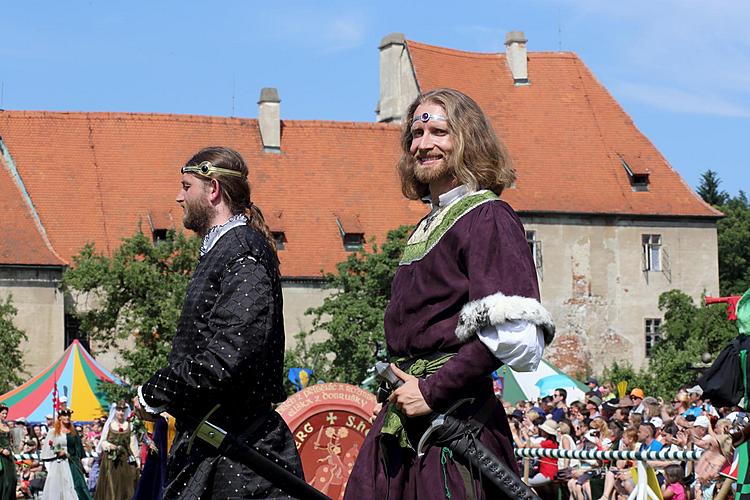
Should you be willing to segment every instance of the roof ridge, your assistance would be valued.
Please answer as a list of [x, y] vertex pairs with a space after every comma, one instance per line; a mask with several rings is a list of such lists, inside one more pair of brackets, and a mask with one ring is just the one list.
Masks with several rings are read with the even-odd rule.
[[[506, 52], [481, 52], [456, 49], [428, 44], [412, 40], [406, 40], [407, 45], [411, 45], [421, 49], [448, 54], [459, 55], [463, 55], [471, 57], [481, 58], [506, 57]], [[580, 59], [576, 53], [572, 51], [527, 51], [527, 57], [560, 57], [568, 59]]]
[[417, 48], [450, 54], [463, 54], [471, 57], [486, 58], [501, 56], [505, 57], [505, 52], [483, 52], [469, 51], [438, 46], [412, 40], [406, 40], [407, 46], [414, 46]]
[[400, 130], [400, 125], [392, 123], [370, 122], [348, 121], [324, 120], [288, 120], [282, 119], [282, 125], [294, 127], [319, 127], [342, 128], [355, 128], [378, 129], [382, 129], [387, 130], [391, 129]]
[[[75, 119], [90, 122], [105, 119], [127, 119], [135, 121], [180, 121], [192, 123], [208, 122], [217, 123], [228, 123], [232, 122], [257, 124], [258, 118], [225, 117], [210, 115], [153, 113], [121, 112], [53, 111], [18, 110], [2, 110], [0, 115], [9, 114], [10, 118], [17, 117], [28, 119]], [[400, 128], [400, 126], [391, 123], [387, 123], [346, 120], [316, 120], [294, 119], [282, 119], [281, 122], [286, 126], [298, 127], [315, 126], [338, 128], [356, 128], [387, 129]]]
[[27, 119], [34, 118], [66, 118], [86, 120], [101, 118], [126, 119], [131, 119], [135, 121], [171, 121], [200, 122], [212, 122], [223, 123], [235, 121], [240, 122], [257, 122], [257, 118], [235, 117], [227, 117], [212, 115], [156, 113], [135, 112], [99, 111], [60, 111], [38, 110], [6, 110], [0, 110], [0, 118], [4, 115], [11, 115], [10, 118], [17, 117], [22, 117]]

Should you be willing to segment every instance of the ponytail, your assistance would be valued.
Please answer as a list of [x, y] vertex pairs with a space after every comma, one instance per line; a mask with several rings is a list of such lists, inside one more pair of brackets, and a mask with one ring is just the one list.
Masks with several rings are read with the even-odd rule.
[[248, 224], [254, 229], [262, 234], [278, 259], [277, 250], [274, 237], [273, 236], [270, 229], [266, 223], [262, 212], [258, 206], [251, 202], [248, 202], [245, 212], [246, 216], [248, 219]]

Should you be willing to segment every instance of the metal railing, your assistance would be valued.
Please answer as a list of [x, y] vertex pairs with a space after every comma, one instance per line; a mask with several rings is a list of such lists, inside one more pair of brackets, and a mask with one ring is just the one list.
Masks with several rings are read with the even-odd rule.
[[[697, 461], [702, 453], [695, 451], [671, 451], [667, 450], [655, 451], [597, 451], [575, 450], [530, 448], [520, 448], [515, 450], [515, 455], [526, 460], [530, 458], [545, 458], [595, 460], [632, 460], [637, 462], [636, 466], [638, 479], [633, 490], [627, 500], [658, 500], [661, 496], [650, 488], [647, 482], [649, 467], [644, 463], [650, 461], [665, 461], [669, 460], [684, 461]], [[523, 479], [527, 481], [527, 476]]]

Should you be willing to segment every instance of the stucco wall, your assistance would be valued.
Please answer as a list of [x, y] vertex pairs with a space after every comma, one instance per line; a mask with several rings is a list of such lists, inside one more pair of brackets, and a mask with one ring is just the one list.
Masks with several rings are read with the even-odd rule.
[[[681, 289], [698, 302], [703, 293], [715, 295], [718, 291], [718, 261], [715, 223], [702, 221], [665, 221], [611, 217], [538, 217], [528, 216], [523, 218], [527, 230], [536, 230], [536, 239], [542, 242], [542, 266], [539, 273], [542, 299], [555, 318], [558, 328], [556, 338], [549, 353], [551, 358], [568, 372], [600, 371], [604, 366], [616, 360], [630, 361], [635, 368], [648, 363], [645, 354], [645, 318], [664, 318], [658, 307], [659, 294], [672, 289]], [[663, 247], [669, 256], [670, 272], [643, 272], [642, 234], [661, 234]]]
[[16, 327], [26, 332], [28, 340], [21, 344], [28, 374], [33, 375], [50, 364], [64, 350], [64, 305], [63, 294], [59, 288], [62, 272], [61, 268], [41, 268], [30, 266], [0, 266], [0, 298], [4, 301], [11, 294], [13, 305], [18, 311], [13, 321]]

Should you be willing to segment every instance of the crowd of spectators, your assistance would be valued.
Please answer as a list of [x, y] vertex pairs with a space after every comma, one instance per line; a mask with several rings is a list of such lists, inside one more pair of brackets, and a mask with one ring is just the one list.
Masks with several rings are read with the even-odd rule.
[[[14, 421], [7, 421], [10, 431], [12, 452], [16, 459], [16, 499], [30, 499], [41, 498], [44, 489], [48, 471], [47, 462], [42, 457], [42, 453], [49, 431], [53, 428], [55, 420], [51, 414], [46, 416], [46, 422], [37, 424], [30, 424], [23, 418], [19, 418]], [[74, 423], [75, 430], [82, 442], [85, 457], [81, 460], [85, 475], [88, 490], [93, 494], [96, 489], [98, 481], [105, 476], [98, 473], [102, 457], [108, 453], [112, 453], [112, 445], [105, 441], [101, 442], [103, 429], [108, 418], [104, 416], [91, 422], [83, 422]], [[144, 443], [144, 449], [140, 451], [134, 461], [139, 463], [143, 455], [149, 453], [148, 448]], [[132, 497], [132, 489], [128, 496]]]
[[[54, 417], [50, 414], [45, 417], [45, 423], [30, 424], [23, 418], [19, 418], [14, 421], [7, 421], [11, 428], [12, 439], [11, 443], [13, 452], [16, 457], [16, 498], [21, 499], [37, 498], [43, 490], [47, 473], [45, 462], [39, 457], [49, 430], [54, 425]], [[96, 476], [90, 474], [96, 458], [94, 453], [97, 449], [106, 417], [87, 423], [75, 423], [74, 428], [81, 438], [87, 456], [82, 461], [87, 477], [90, 490], [94, 490], [96, 483]]]
[[[641, 388], [634, 388], [625, 396], [617, 399], [613, 383], [589, 379], [589, 389], [582, 401], [572, 401], [565, 389], [556, 389], [553, 394], [534, 402], [521, 401], [516, 404], [504, 403], [510, 422], [516, 447], [612, 451], [619, 450], [648, 451], [670, 450], [699, 451], [706, 455], [699, 462], [671, 460], [647, 463], [654, 469], [664, 499], [710, 499], [718, 492], [725, 477], [720, 472], [729, 473], [733, 452], [729, 429], [747, 423], [747, 417], [740, 407], [716, 408], [703, 398], [701, 386], [682, 388], [668, 401], [645, 394]], [[543, 497], [556, 495], [559, 489], [567, 490], [570, 499], [625, 499], [635, 486], [633, 470], [635, 462], [627, 460], [614, 461], [542, 458], [533, 461], [529, 467], [528, 462], [519, 464], [530, 484]]]

